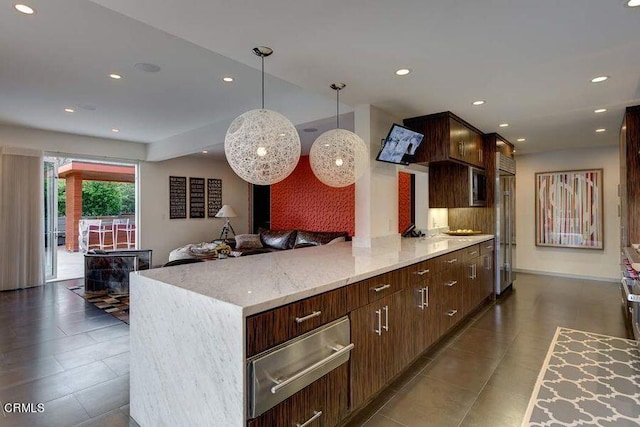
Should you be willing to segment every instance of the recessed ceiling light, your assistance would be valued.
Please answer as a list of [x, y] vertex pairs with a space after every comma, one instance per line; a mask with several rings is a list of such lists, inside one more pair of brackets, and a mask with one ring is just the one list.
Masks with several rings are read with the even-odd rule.
[[120, 130], [116, 128], [111, 129], [111, 131], [115, 133], [121, 132], [120, 131]]
[[138, 69], [138, 70], [150, 73], [155, 73], [160, 71], [161, 69], [159, 65], [148, 63], [136, 63], [135, 65], [134, 63], [134, 68]]
[[232, 82], [234, 81], [233, 77], [226, 76], [225, 78], [224, 76], [222, 80], [225, 82]]
[[640, 0], [630, 0], [627, 2], [627, 6], [630, 7], [636, 7], [640, 6]]
[[596, 129], [595, 132], [600, 133], [604, 132], [607, 130], [604, 128], [598, 128], [600, 129]]
[[118, 80], [122, 78], [122, 76], [118, 74], [114, 73], [110, 73], [112, 74], [109, 74], [109, 77], [113, 79]]
[[498, 126], [503, 128], [505, 127], [507, 127], [510, 125], [507, 123], [503, 123]]
[[403, 76], [407, 75], [411, 73], [411, 70], [407, 68], [401, 68], [396, 71], [395, 74], [399, 76]]
[[607, 111], [607, 109], [603, 108], [599, 109], [594, 110], [594, 113], [602, 113]]
[[202, 150], [203, 155], [204, 154], [207, 154], [209, 152], [206, 150]]
[[24, 4], [16, 4], [15, 3], [14, 8], [21, 13], [28, 15], [32, 15], [35, 14], [35, 10], [29, 6], [28, 6]]
[[74, 109], [70, 108], [65, 108], [64, 111], [68, 113], [74, 113], [75, 111]]
[[477, 106], [485, 104], [486, 101], [482, 100], [478, 100], [471, 103], [475, 106]]
[[317, 128], [304, 128], [303, 131], [304, 132], [310, 133], [315, 132], [319, 131], [318, 130]]
[[591, 81], [593, 83], [597, 83], [606, 81], [609, 77], [607, 76], [597, 76], [599, 77], [592, 78]]
[[524, 138], [519, 138], [518, 137], [517, 142], [523, 142], [527, 140]]

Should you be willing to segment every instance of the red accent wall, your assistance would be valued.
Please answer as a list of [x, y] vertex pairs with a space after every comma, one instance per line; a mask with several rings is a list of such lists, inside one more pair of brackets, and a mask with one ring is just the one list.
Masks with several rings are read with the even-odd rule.
[[327, 186], [319, 181], [315, 176], [311, 168], [308, 156], [301, 156], [299, 163], [291, 175], [284, 180], [271, 186], [271, 229], [302, 229], [316, 231], [348, 231], [352, 237], [355, 232], [355, 186], [351, 185], [343, 188], [335, 188]]
[[402, 232], [408, 227], [411, 222], [411, 174], [400, 172], [398, 174], [398, 225], [399, 229], [398, 232]]

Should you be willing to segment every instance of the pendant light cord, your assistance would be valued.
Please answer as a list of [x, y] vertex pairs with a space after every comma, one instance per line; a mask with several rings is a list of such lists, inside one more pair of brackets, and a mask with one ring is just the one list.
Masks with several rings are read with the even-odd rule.
[[263, 111], [265, 109], [264, 100], [265, 97], [264, 92], [264, 56], [261, 56], [262, 72], [262, 107]]
[[336, 90], [337, 97], [336, 108], [336, 128], [338, 129], [340, 128], [339, 123], [339, 97], [340, 89]]

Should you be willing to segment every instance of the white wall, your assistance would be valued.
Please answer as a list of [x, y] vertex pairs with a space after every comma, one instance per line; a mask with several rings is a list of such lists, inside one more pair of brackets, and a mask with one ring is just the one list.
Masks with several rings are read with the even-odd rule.
[[222, 179], [222, 202], [231, 206], [239, 216], [230, 220], [236, 234], [247, 233], [248, 225], [248, 184], [235, 174], [224, 160], [220, 161], [194, 158], [195, 157], [183, 157], [159, 162], [141, 162], [139, 169], [140, 194], [139, 198], [140, 232], [140, 248], [153, 249], [153, 265], [163, 264], [168, 261], [169, 252], [188, 243], [196, 243], [218, 239], [225, 219], [210, 218], [200, 219], [169, 219], [169, 176], [178, 176]]
[[[618, 148], [614, 147], [586, 148], [517, 156], [516, 195], [516, 269], [520, 270], [590, 278], [615, 280], [619, 275], [619, 249], [620, 245], [618, 207], [619, 159]], [[603, 168], [603, 190], [604, 250], [552, 248], [535, 246], [535, 220], [534, 177], [536, 172]]]
[[85, 136], [73, 134], [5, 125], [0, 125], [0, 146], [9, 146], [36, 149], [54, 153], [71, 154], [78, 156], [99, 157], [105, 157], [117, 159], [138, 160], [146, 160], [146, 144]]
[[369, 149], [369, 164], [365, 168], [364, 175], [355, 182], [355, 227], [354, 246], [371, 246], [372, 240], [379, 237], [398, 236], [398, 165], [374, 161], [381, 146], [381, 140], [385, 138], [390, 128], [393, 123], [402, 123], [401, 119], [391, 115], [372, 105], [364, 105], [356, 108], [354, 120], [355, 131], [365, 142]]

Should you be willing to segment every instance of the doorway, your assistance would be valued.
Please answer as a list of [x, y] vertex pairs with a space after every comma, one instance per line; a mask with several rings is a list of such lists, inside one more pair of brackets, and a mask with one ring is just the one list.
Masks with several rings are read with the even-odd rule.
[[44, 216], [45, 248], [45, 275], [47, 281], [65, 280], [84, 277], [84, 253], [89, 249], [111, 250], [116, 249], [135, 249], [138, 241], [137, 228], [137, 184], [138, 169], [136, 163], [116, 162], [83, 158], [54, 156], [45, 156], [44, 163], [45, 211]]

